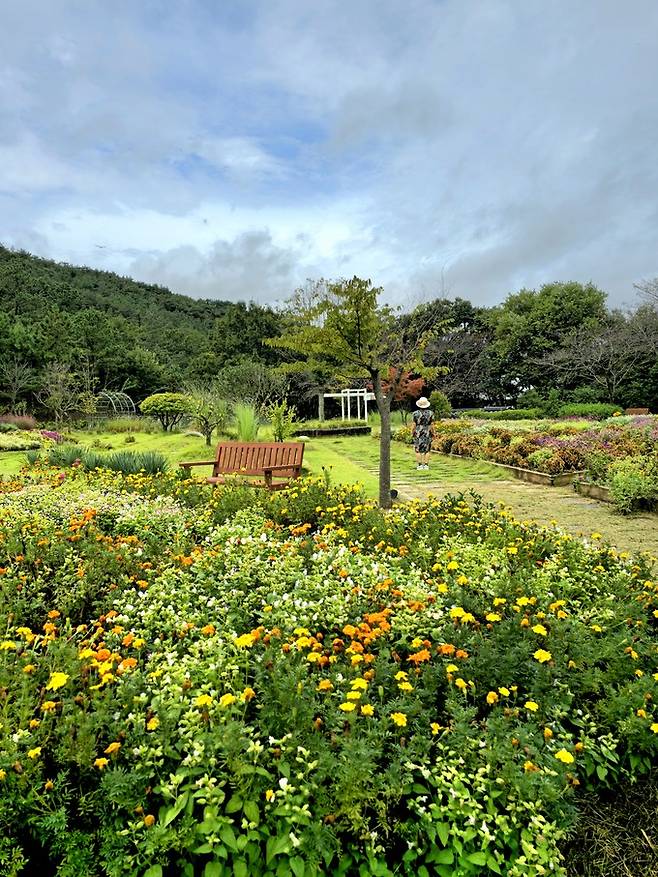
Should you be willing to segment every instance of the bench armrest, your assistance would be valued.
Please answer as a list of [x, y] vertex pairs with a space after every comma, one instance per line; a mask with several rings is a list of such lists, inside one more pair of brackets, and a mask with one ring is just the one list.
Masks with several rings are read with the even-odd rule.
[[204, 461], [184, 462], [180, 462], [179, 465], [181, 467], [187, 469], [193, 466], [210, 465], [215, 465], [216, 461], [214, 460], [212, 461]]

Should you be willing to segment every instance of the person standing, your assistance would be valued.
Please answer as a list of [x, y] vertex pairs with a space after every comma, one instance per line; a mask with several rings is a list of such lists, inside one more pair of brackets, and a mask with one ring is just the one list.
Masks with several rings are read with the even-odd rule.
[[417, 408], [412, 417], [413, 423], [412, 430], [413, 442], [417, 463], [416, 468], [420, 470], [429, 470], [429, 457], [431, 449], [432, 439], [432, 425], [434, 418], [433, 412], [430, 407], [430, 402], [427, 398], [423, 396], [416, 402]]

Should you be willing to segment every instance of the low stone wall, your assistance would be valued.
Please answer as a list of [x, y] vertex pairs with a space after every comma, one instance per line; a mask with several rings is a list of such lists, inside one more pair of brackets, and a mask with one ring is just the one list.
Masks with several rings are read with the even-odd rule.
[[577, 493], [578, 493], [582, 496], [592, 498], [596, 500], [607, 502], [613, 502], [613, 501], [610, 491], [607, 487], [590, 482], [581, 480], [577, 480], [574, 485]]
[[456, 454], [444, 454], [438, 450], [433, 452], [447, 457], [454, 457], [475, 462], [480, 462], [506, 470], [517, 479], [532, 483], [548, 486], [564, 486], [572, 484], [577, 478], [583, 474], [583, 470], [567, 472], [558, 474], [551, 474], [495, 462], [489, 460]]

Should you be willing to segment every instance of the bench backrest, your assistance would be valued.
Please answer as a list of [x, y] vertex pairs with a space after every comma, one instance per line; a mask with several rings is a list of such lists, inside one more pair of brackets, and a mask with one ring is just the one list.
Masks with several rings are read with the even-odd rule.
[[238, 442], [223, 442], [217, 445], [214, 475], [241, 472], [245, 474], [262, 474], [264, 468], [271, 466], [286, 466], [290, 468], [279, 469], [274, 473], [275, 477], [292, 477], [300, 474], [303, 459], [304, 447], [304, 442], [277, 442], [273, 443], [255, 442], [248, 443]]

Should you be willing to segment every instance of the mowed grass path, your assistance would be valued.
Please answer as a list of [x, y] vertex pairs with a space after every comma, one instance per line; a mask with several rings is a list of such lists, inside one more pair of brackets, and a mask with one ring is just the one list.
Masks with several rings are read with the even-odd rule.
[[[658, 514], [646, 514], [623, 517], [615, 512], [610, 505], [578, 497], [570, 487], [545, 487], [510, 479], [503, 470], [483, 462], [433, 454], [429, 471], [416, 471], [412, 448], [393, 441], [391, 449], [392, 486], [399, 490], [400, 500], [452, 493], [475, 491], [488, 501], [501, 502], [511, 507], [515, 515], [522, 520], [534, 520], [544, 524], [556, 523], [569, 532], [587, 537], [596, 532], [620, 549], [632, 552], [647, 551], [658, 557]], [[369, 496], [377, 497], [378, 438], [365, 436], [311, 438], [306, 441], [304, 468], [308, 474], [319, 475], [327, 468], [333, 482], [361, 482]], [[181, 461], [212, 459], [213, 452], [200, 437], [174, 433], [135, 433], [135, 442], [126, 443], [124, 434], [94, 433], [75, 433], [81, 445], [110, 444], [113, 450], [156, 450], [165, 454], [174, 465]], [[17, 474], [24, 462], [24, 454], [19, 452], [0, 453], [0, 475]]]

